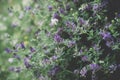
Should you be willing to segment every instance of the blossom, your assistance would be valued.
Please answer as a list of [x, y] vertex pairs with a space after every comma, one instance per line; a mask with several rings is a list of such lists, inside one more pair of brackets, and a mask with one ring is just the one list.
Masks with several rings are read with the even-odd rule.
[[43, 59], [42, 63], [43, 65], [50, 64], [50, 60], [46, 58], [44, 59]]
[[65, 23], [67, 27], [72, 28], [70, 29], [75, 30], [76, 26], [74, 22], [67, 21], [66, 23]]
[[85, 7], [85, 10], [89, 10], [88, 11], [92, 9], [92, 5], [91, 4], [87, 4]]
[[11, 53], [13, 51], [11, 49], [7, 48], [5, 50], [7, 53]]
[[66, 11], [62, 8], [59, 8], [59, 12], [62, 14], [66, 13], [64, 12]]
[[48, 8], [49, 11], [52, 11], [53, 7], [49, 5]]
[[60, 35], [56, 34], [54, 36], [54, 41], [58, 42], [59, 44], [62, 40], [63, 42], [63, 40]]
[[26, 6], [25, 9], [25, 11], [27, 11], [31, 10], [31, 6]]
[[51, 19], [51, 24], [50, 25], [52, 26], [57, 25], [58, 21], [58, 19], [54, 18]]
[[60, 67], [58, 66], [54, 66], [48, 73], [49, 76], [54, 76], [55, 75], [60, 71]]
[[15, 71], [15, 67], [9, 67], [8, 70], [11, 71]]
[[75, 41], [71, 41], [68, 43], [68, 47], [70, 47], [74, 46], [76, 42]]
[[100, 66], [97, 64], [93, 63], [89, 65], [90, 69], [95, 71], [100, 69]]
[[86, 22], [83, 18], [79, 18], [79, 23], [82, 25], [86, 23]]
[[83, 67], [80, 72], [81, 76], [85, 77], [85, 76], [87, 72], [87, 71], [86, 67]]
[[14, 60], [14, 58], [10, 58], [9, 57], [8, 62], [12, 63]]
[[115, 64], [113, 64], [109, 66], [109, 70], [111, 74], [112, 73], [117, 69], [117, 65]]
[[19, 60], [21, 59], [20, 56], [19, 56], [15, 53], [13, 54], [14, 58], [15, 58]]
[[53, 56], [50, 58], [54, 61], [55, 59], [56, 61], [58, 57], [54, 55], [55, 56]]
[[12, 67], [14, 66], [8, 68], [9, 71], [20, 72], [22, 70], [21, 67]]
[[60, 20], [61, 18], [58, 13], [54, 13], [53, 15], [53, 19], [55, 19]]
[[112, 36], [111, 35], [109, 32], [107, 32], [103, 31], [105, 32], [100, 32], [100, 36], [101, 35], [103, 39], [107, 41], [108, 40], [112, 40]]
[[26, 68], [28, 68], [32, 67], [32, 64], [31, 66], [30, 61], [28, 57], [25, 57], [24, 60], [24, 64]]
[[93, 7], [93, 11], [94, 11], [98, 10], [99, 6], [98, 4], [94, 4]]
[[30, 50], [32, 53], [36, 51], [33, 47], [30, 47]]
[[82, 56], [81, 60], [84, 62], [89, 61], [88, 56]]
[[26, 49], [25, 48], [24, 42], [21, 42], [20, 45], [22, 49]]

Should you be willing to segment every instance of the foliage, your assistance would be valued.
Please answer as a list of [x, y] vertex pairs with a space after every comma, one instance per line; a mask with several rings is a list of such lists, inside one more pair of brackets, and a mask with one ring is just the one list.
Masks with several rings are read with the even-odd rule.
[[[0, 54], [0, 80], [118, 80], [120, 79], [119, 75], [120, 71], [120, 60], [119, 62], [120, 53], [119, 55], [120, 49], [120, 33], [119, 29], [120, 23], [119, 14], [116, 13], [116, 15], [114, 19], [110, 21], [106, 15], [107, 9], [105, 5], [99, 0], [24, 0], [19, 2], [11, 0], [12, 1], [4, 2], [2, 3], [7, 3], [7, 5], [11, 4], [11, 5], [6, 7], [5, 12], [0, 14], [1, 18], [0, 27], [0, 40], [1, 48], [0, 50], [2, 54]], [[7, 7], [9, 8], [7, 13]]]

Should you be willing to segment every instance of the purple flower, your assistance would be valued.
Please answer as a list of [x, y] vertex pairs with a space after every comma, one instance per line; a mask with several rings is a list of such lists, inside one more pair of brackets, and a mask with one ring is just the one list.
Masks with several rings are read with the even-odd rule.
[[91, 4], [87, 4], [85, 8], [85, 10], [89, 10], [88, 11], [92, 9], [92, 5]]
[[24, 42], [21, 42], [20, 45], [22, 49], [26, 49], [25, 48]]
[[33, 47], [30, 47], [30, 50], [32, 53], [36, 51]]
[[54, 76], [55, 75], [60, 71], [60, 67], [58, 66], [54, 66], [48, 73], [49, 76]]
[[18, 72], [18, 73], [22, 70], [21, 67], [9, 67], [8, 70], [11, 71]]
[[79, 18], [79, 22], [82, 26], [83, 25], [86, 23], [84, 19], [83, 18]]
[[56, 34], [54, 36], [54, 41], [56, 41], [58, 43], [62, 42], [63, 40], [60, 35]]
[[110, 73], [112, 73], [117, 69], [117, 65], [115, 64], [111, 65], [110, 64], [109, 69]]
[[95, 71], [100, 69], [100, 66], [97, 64], [93, 63], [89, 65], [91, 70], [94, 70]]
[[5, 50], [7, 53], [11, 53], [13, 51], [11, 49], [7, 48]]
[[15, 53], [13, 54], [14, 58], [15, 58], [19, 60], [21, 59], [20, 56], [19, 56]]
[[67, 27], [72, 28], [72, 30], [75, 30], [76, 26], [74, 22], [67, 21], [66, 24]]
[[31, 10], [31, 7], [30, 6], [26, 6], [25, 9], [25, 11], [27, 11]]
[[24, 64], [26, 67], [27, 68], [31, 68], [32, 66], [30, 63], [30, 61], [28, 57], [25, 57], [24, 60]]
[[11, 71], [15, 71], [15, 67], [9, 67], [8, 70]]
[[75, 45], [75, 41], [71, 41], [68, 43], [68, 47], [71, 47]]
[[63, 8], [59, 8], [59, 11], [61, 14], [65, 14], [65, 10]]
[[80, 72], [81, 76], [85, 77], [85, 76], [87, 72], [87, 71], [86, 67], [83, 67]]
[[49, 5], [48, 8], [49, 11], [52, 11], [53, 7]]
[[99, 5], [98, 4], [94, 4], [93, 7], [93, 11], [95, 11], [99, 9]]
[[53, 15], [53, 19], [54, 18], [58, 20], [62, 19], [61, 18], [58, 13], [54, 13]]
[[83, 62], [89, 61], [88, 56], [82, 56], [81, 59]]
[[50, 63], [50, 60], [48, 59], [43, 59], [42, 64], [45, 65]]
[[110, 33], [108, 32], [100, 32], [100, 34], [104, 40], [109, 41], [107, 40], [112, 40], [112, 37]]
[[52, 55], [52, 60], [54, 61], [55, 59], [56, 61], [58, 57], [54, 55], [53, 57]]

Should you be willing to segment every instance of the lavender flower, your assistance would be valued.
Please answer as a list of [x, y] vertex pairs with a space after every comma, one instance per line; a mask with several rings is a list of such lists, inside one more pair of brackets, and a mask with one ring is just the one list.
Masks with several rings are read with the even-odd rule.
[[82, 56], [81, 60], [84, 62], [89, 61], [88, 56]]
[[8, 62], [13, 63], [14, 59], [15, 58], [10, 58], [9, 57]]
[[100, 32], [100, 36], [101, 35], [103, 39], [107, 41], [108, 40], [112, 40], [112, 37], [110, 33], [108, 32]]
[[11, 53], [13, 51], [11, 49], [7, 48], [5, 50], [7, 53]]
[[42, 63], [43, 65], [50, 64], [50, 60], [48, 59], [43, 59]]
[[85, 76], [87, 72], [87, 71], [86, 67], [83, 67], [80, 72], [81, 76], [85, 77]]
[[24, 42], [21, 42], [20, 45], [22, 49], [26, 49], [25, 48]]
[[63, 40], [60, 35], [56, 34], [54, 36], [54, 41], [56, 41], [58, 43], [62, 42]]
[[8, 70], [11, 71], [15, 71], [15, 67], [9, 67]]
[[89, 10], [88, 11], [92, 9], [92, 5], [91, 4], [87, 4], [85, 8], [85, 10]]
[[48, 8], [49, 11], [52, 11], [53, 7], [49, 5]]
[[75, 30], [76, 26], [74, 22], [67, 21], [66, 24], [67, 27], [72, 28], [72, 30]]
[[65, 14], [65, 10], [63, 8], [59, 8], [59, 11], [61, 14]]
[[99, 5], [98, 4], [94, 4], [93, 7], [93, 11], [95, 11], [99, 9]]
[[68, 47], [71, 47], [75, 45], [75, 41], [71, 41], [68, 43]]
[[48, 73], [49, 76], [54, 76], [55, 75], [60, 71], [60, 67], [58, 66], [54, 66]]
[[14, 58], [15, 58], [19, 60], [21, 59], [20, 56], [19, 56], [15, 53], [13, 54]]
[[30, 63], [30, 61], [28, 57], [25, 57], [24, 60], [24, 64], [26, 68], [31, 68], [32, 66]]
[[97, 64], [93, 63], [89, 65], [91, 70], [94, 70], [95, 71], [100, 69], [100, 66]]
[[33, 47], [30, 47], [30, 50], [32, 53], [36, 51]]
[[31, 10], [31, 7], [30, 6], [26, 6], [25, 9], [25, 11], [27, 11]]
[[57, 25], [58, 21], [59, 20], [55, 18], [51, 18], [51, 21], [50, 26], [52, 26]]
[[61, 18], [58, 13], [54, 13], [53, 16], [54, 19], [60, 20]]
[[52, 55], [52, 59], [53, 61], [57, 60], [58, 57], [54, 55], [53, 57]]
[[9, 67], [8, 69], [9, 71], [13, 71], [18, 73], [22, 70], [21, 67]]
[[110, 64], [109, 69], [110, 73], [112, 73], [117, 69], [117, 65], [115, 64], [111, 65]]
[[84, 19], [83, 18], [79, 18], [79, 22], [82, 26], [83, 25], [86, 23]]

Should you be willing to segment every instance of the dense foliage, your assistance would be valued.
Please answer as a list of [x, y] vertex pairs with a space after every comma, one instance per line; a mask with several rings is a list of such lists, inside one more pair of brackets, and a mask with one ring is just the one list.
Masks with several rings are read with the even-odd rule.
[[[100, 1], [102, 0], [25, 0], [17, 2], [12, 1], [8, 1], [9, 6], [5, 7], [5, 14], [0, 14], [1, 21], [0, 24], [0, 39], [0, 45], [2, 45], [0, 50], [1, 52], [0, 56], [1, 60], [0, 65], [0, 80], [120, 80], [120, 60], [119, 62], [120, 54], [120, 21], [118, 12], [117, 7], [112, 6], [113, 4], [110, 5], [110, 0]], [[7, 3], [6, 1], [2, 3]], [[114, 12], [114, 8], [116, 9]]]

